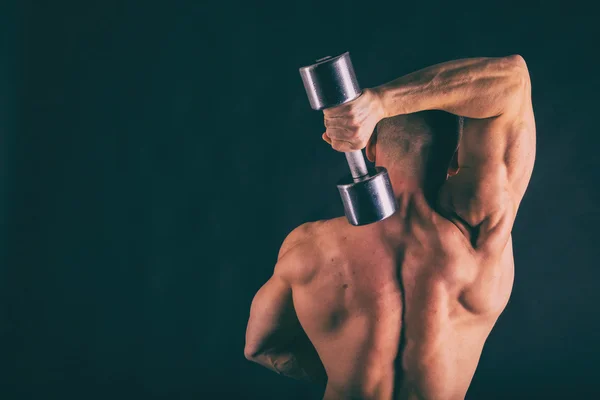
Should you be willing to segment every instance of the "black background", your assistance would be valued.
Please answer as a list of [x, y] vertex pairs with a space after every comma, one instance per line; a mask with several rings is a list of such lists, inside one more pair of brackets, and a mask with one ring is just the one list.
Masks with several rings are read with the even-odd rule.
[[600, 35], [596, 11], [576, 2], [356, 2], [170, 1], [1, 2], [0, 23], [0, 399], [83, 399], [318, 398], [316, 391], [247, 362], [243, 356], [244, 332], [252, 295], [271, 274], [279, 245], [290, 230], [304, 222], [343, 214], [334, 183], [346, 172], [344, 158], [321, 141], [322, 116], [310, 110], [297, 69], [317, 58], [350, 50], [361, 85], [371, 87], [431, 64], [462, 57], [522, 54], [530, 69], [538, 134], [537, 163], [513, 231], [517, 275], [512, 298], [488, 341], [467, 399], [574, 397], [577, 392], [598, 393], [596, 373], [599, 356], [597, 309], [599, 301], [598, 188], [597, 127], [599, 82], [596, 59]]

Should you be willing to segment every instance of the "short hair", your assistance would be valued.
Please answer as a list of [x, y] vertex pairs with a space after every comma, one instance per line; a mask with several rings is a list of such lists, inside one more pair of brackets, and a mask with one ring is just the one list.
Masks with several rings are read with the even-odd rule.
[[381, 120], [377, 126], [377, 147], [390, 161], [414, 168], [425, 168], [427, 164], [434, 164], [441, 167], [443, 163], [447, 169], [452, 156], [457, 148], [462, 126], [462, 118], [443, 111], [430, 110], [409, 114], [399, 115]]

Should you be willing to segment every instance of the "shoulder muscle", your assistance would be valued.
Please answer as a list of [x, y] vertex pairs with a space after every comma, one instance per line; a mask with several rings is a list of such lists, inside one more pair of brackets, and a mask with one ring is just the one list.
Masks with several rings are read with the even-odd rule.
[[314, 238], [316, 234], [315, 230], [314, 223], [306, 223], [294, 229], [286, 238], [282, 244], [279, 252], [278, 259], [275, 269], [275, 274], [280, 276], [284, 279], [291, 283], [300, 283], [304, 282], [312, 277], [318, 264], [318, 251]]

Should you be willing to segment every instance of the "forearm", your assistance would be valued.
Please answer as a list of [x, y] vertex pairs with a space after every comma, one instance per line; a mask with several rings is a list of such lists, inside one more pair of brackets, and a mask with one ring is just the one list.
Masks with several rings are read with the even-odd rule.
[[374, 89], [382, 99], [385, 118], [401, 114], [407, 114], [427, 110], [441, 110], [466, 117], [479, 119], [499, 116], [511, 106], [513, 94], [517, 95], [528, 76], [525, 63], [519, 55], [500, 58], [477, 58], [456, 60], [436, 65], [411, 73]]
[[327, 383], [327, 377], [324, 368], [317, 353], [312, 344], [308, 339], [300, 338], [290, 345], [287, 350], [273, 350], [252, 356], [251, 360], [279, 374], [295, 379], [314, 383], [323, 386]]

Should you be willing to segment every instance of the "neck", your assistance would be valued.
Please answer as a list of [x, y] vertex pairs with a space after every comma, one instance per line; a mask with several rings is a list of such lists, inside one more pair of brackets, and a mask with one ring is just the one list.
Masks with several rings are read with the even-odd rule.
[[442, 165], [433, 166], [429, 165], [417, 166], [410, 164], [394, 162], [383, 162], [382, 165], [387, 169], [397, 200], [401, 197], [406, 197], [407, 194], [414, 193], [418, 191], [424, 194], [428, 201], [436, 201], [437, 193], [447, 178], [447, 165], [444, 172]]
[[414, 194], [423, 191], [423, 182], [421, 178], [407, 173], [399, 168], [392, 167], [388, 169], [388, 173], [395, 197], [398, 203], [398, 215], [402, 217], [406, 216], [407, 209], [409, 205], [410, 200]]
[[419, 190], [423, 190], [424, 186], [424, 180], [418, 172], [414, 173], [414, 172], [401, 167], [394, 166], [386, 167], [385, 166], [396, 195], [401, 195], [404, 193], [417, 191]]

